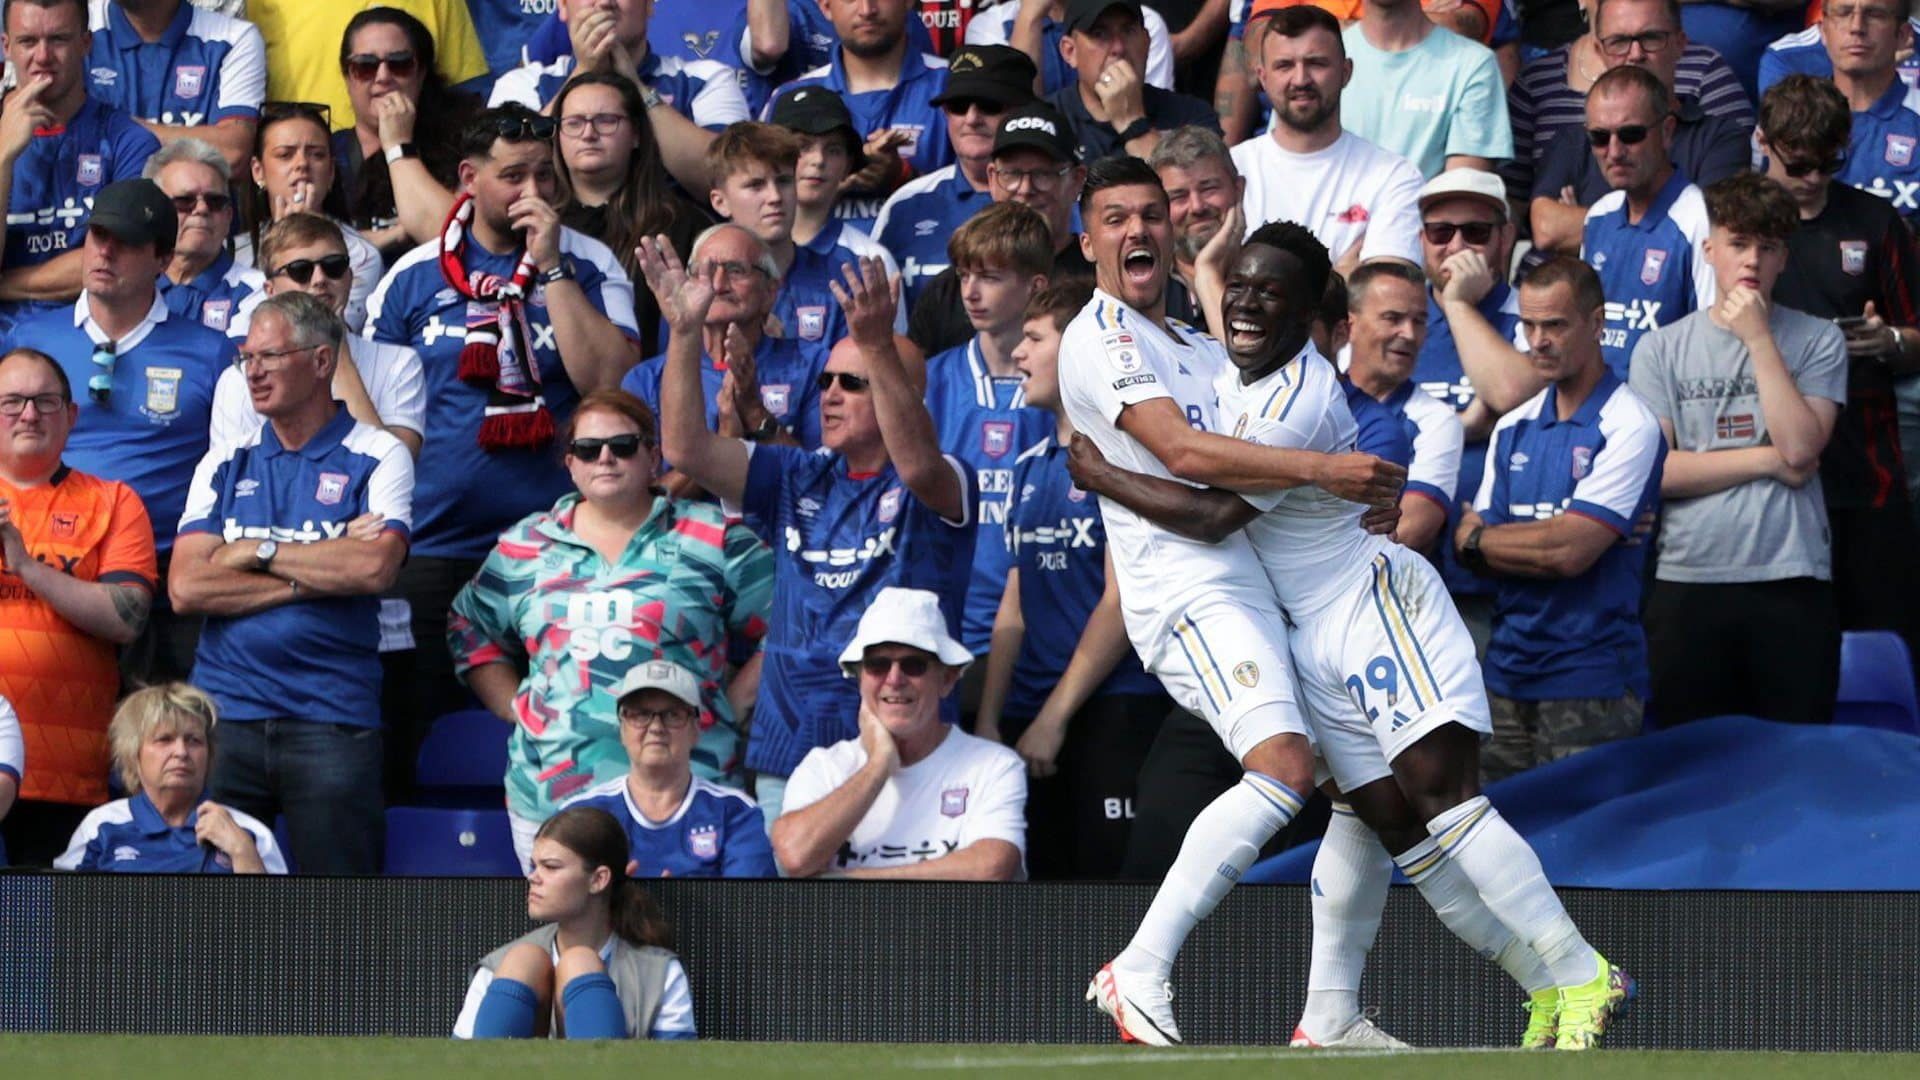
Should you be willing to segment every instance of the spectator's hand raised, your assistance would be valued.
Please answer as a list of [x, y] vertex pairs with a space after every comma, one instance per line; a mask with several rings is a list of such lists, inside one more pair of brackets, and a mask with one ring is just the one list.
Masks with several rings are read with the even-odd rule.
[[559, 265], [561, 257], [558, 244], [561, 226], [557, 209], [539, 196], [523, 196], [508, 207], [509, 220], [513, 229], [523, 232], [525, 251], [531, 256], [537, 269], [543, 272], [551, 270]]
[[417, 118], [416, 105], [405, 94], [395, 91], [379, 99], [377, 104], [378, 136], [383, 149], [391, 149], [411, 141], [414, 134]]
[[768, 411], [763, 403], [757, 377], [757, 363], [743, 332], [736, 324], [729, 324], [724, 337], [724, 350], [728, 371], [723, 380], [721, 408], [734, 414], [746, 432], [756, 430]]
[[868, 137], [863, 147], [864, 166], [843, 180], [839, 189], [842, 194], [851, 191], [871, 192], [887, 190], [891, 180], [900, 174], [902, 167], [900, 149], [913, 140], [913, 133], [905, 129], [879, 129]]
[[893, 735], [863, 701], [859, 713], [860, 743], [867, 755], [868, 765], [882, 770], [884, 775], [892, 775], [900, 767], [897, 744]]
[[616, 17], [614, 12], [598, 7], [589, 9], [568, 21], [568, 32], [578, 71], [609, 71], [616, 43]]
[[880, 349], [892, 344], [896, 307], [896, 283], [889, 281], [884, 263], [876, 257], [863, 257], [854, 265], [843, 265], [841, 281], [829, 280], [830, 288], [847, 317], [851, 337], [862, 348]]
[[1212, 275], [1222, 283], [1244, 244], [1245, 218], [1241, 206], [1237, 203], [1223, 215], [1220, 227], [1195, 256], [1196, 280]]
[[50, 85], [50, 79], [36, 78], [8, 93], [0, 107], [0, 157], [15, 158], [27, 147], [35, 129], [51, 127], [56, 123], [56, 118], [51, 108], [40, 99]]
[[1109, 125], [1120, 132], [1145, 116], [1143, 82], [1141, 75], [1126, 58], [1118, 58], [1105, 67], [1097, 79], [1095, 91], [1107, 115]]
[[1733, 334], [1750, 349], [1769, 333], [1767, 304], [1757, 291], [1744, 286], [1736, 286], [1719, 299], [1709, 313], [1712, 321]]
[[1358, 452], [1333, 455], [1321, 455], [1316, 466], [1315, 486], [1346, 500], [1382, 508], [1396, 506], [1408, 473], [1404, 467], [1373, 455]]
[[195, 828], [196, 841], [203, 844], [208, 844], [232, 857], [244, 852], [255, 850], [255, 845], [250, 834], [235, 821], [228, 809], [209, 800], [198, 807]]
[[311, 181], [303, 178], [293, 181], [286, 194], [270, 196], [270, 212], [273, 220], [277, 221], [291, 214], [304, 212], [321, 213], [320, 200], [315, 197], [315, 187]]
[[11, 519], [11, 506], [7, 499], [0, 497], [0, 564], [18, 576], [19, 568], [32, 558], [26, 547], [22, 533]]
[[1461, 302], [1471, 305], [1479, 303], [1494, 287], [1496, 275], [1481, 252], [1469, 249], [1457, 252], [1445, 260], [1440, 268], [1444, 283], [1441, 295], [1443, 302]]
[[1898, 335], [1878, 313], [1872, 301], [1867, 301], [1863, 313], [1863, 323], [1843, 325], [1849, 359], [1879, 359], [1895, 352], [1899, 347]]
[[712, 280], [690, 276], [666, 235], [642, 239], [635, 252], [642, 274], [664, 317], [674, 333], [700, 335], [717, 289], [718, 268]]

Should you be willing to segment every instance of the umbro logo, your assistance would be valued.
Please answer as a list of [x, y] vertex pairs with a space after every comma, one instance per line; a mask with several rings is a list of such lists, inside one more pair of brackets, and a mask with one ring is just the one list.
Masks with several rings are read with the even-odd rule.
[[937, 229], [939, 223], [936, 218], [916, 222], [914, 229], [915, 237], [925, 237], [933, 235]]
[[249, 497], [255, 495], [260, 485], [260, 481], [250, 478], [245, 478], [237, 482], [235, 488], [235, 498]]

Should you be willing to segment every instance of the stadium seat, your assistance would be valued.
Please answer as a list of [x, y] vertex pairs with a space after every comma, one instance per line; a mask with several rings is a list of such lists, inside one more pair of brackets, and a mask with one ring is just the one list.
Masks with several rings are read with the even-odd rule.
[[422, 744], [416, 760], [417, 802], [423, 805], [445, 807], [498, 808], [503, 801], [503, 780], [508, 768], [507, 743], [512, 727], [482, 708], [444, 714], [434, 724]]
[[387, 831], [385, 873], [389, 876], [520, 876], [521, 872], [512, 844], [508, 815], [504, 810], [486, 810], [395, 807], [386, 811]]
[[1920, 734], [1920, 696], [1917, 697], [1910, 652], [1901, 637], [1892, 631], [1847, 632], [1843, 637], [1839, 691], [1835, 711], [1835, 722]]

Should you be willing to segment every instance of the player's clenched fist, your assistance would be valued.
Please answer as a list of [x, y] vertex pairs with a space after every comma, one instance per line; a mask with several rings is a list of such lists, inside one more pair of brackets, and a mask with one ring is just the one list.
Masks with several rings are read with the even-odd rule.
[[1405, 484], [1407, 472], [1404, 467], [1373, 455], [1362, 452], [1323, 456], [1316, 471], [1315, 486], [1350, 501], [1381, 507], [1395, 505]]

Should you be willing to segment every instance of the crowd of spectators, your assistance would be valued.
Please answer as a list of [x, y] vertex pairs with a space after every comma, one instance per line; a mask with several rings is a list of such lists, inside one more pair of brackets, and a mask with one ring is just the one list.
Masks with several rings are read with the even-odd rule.
[[[1166, 189], [1175, 256], [1167, 312], [1191, 323], [1200, 253], [1278, 219], [1305, 225], [1335, 259], [1313, 337], [1341, 369], [1355, 418], [1409, 467], [1396, 539], [1436, 561], [1480, 648], [1496, 723], [1485, 766], [1494, 779], [1662, 724], [1736, 712], [1807, 724], [1831, 719], [1844, 630], [1917, 631], [1915, 488], [1920, 479], [1919, 25], [1902, 1], [1436, 0], [736, 0], [658, 8], [649, 0], [393, 0], [390, 6], [262, 0], [5, 0], [0, 158], [0, 864], [157, 871], [379, 873], [386, 808], [414, 798], [414, 758], [436, 718], [479, 707], [510, 731], [502, 797], [516, 854], [562, 926], [487, 958], [462, 1025], [515, 1030], [582, 971], [650, 981], [675, 1033], [685, 979], [602, 872], [646, 876], [1158, 877], [1195, 810], [1239, 772], [1143, 670], [1126, 639], [1098, 501], [1080, 487], [1055, 373], [1062, 332], [1094, 295], [1079, 209], [1089, 164], [1114, 154], [1146, 159]], [[582, 959], [560, 948], [578, 926], [620, 921], [625, 951]], [[525, 1018], [488, 986], [529, 984]]]

